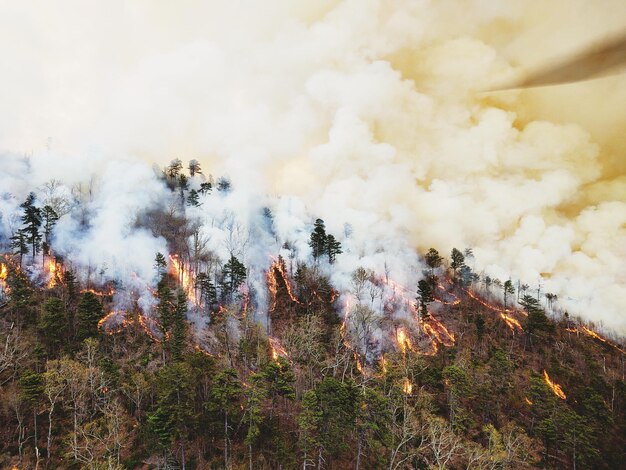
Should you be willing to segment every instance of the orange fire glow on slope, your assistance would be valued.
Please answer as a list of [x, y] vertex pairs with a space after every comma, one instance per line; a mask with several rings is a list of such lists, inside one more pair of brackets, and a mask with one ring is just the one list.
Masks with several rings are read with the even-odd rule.
[[271, 349], [272, 359], [275, 361], [277, 361], [279, 357], [284, 357], [282, 358], [289, 359], [289, 355], [280, 342], [277, 338], [273, 337], [268, 337], [268, 341]]
[[6, 281], [8, 277], [8, 267], [6, 263], [0, 263], [0, 287], [3, 291], [6, 290]]
[[58, 283], [63, 281], [62, 275], [63, 273], [62, 268], [62, 264], [57, 262], [54, 257], [50, 257], [47, 262], [48, 266], [49, 279], [47, 287], [52, 288], [58, 285]]
[[127, 327], [130, 323], [126, 318], [127, 311], [118, 310], [114, 310], [109, 313], [98, 321], [98, 327], [110, 335], [114, 334], [119, 333]]
[[405, 329], [401, 327], [397, 329], [396, 335], [396, 339], [399, 347], [403, 354], [406, 354], [406, 351], [409, 350], [414, 351], [413, 346], [411, 340], [408, 336]]
[[83, 294], [88, 292], [100, 297], [107, 297], [112, 296], [114, 295], [116, 291], [113, 287], [109, 287], [108, 289], [104, 291], [100, 291], [90, 288], [86, 289], [82, 289], [80, 292]]
[[266, 275], [268, 288], [269, 289], [272, 301], [270, 310], [274, 310], [276, 306], [279, 279], [284, 285], [291, 301], [298, 304], [300, 303], [296, 296], [294, 295], [292, 286], [287, 273], [286, 272], [284, 264], [280, 259], [275, 259], [272, 263]]
[[626, 351], [617, 345], [599, 335], [599, 334], [584, 325], [580, 325], [579, 328], [566, 328], [566, 331], [573, 332], [577, 333], [582, 332], [589, 336], [606, 344], [614, 348], [620, 352], [626, 355]]
[[504, 313], [500, 313], [500, 317], [504, 320], [509, 328], [514, 332], [517, 330], [521, 331], [524, 329], [523, 328], [520, 322], [511, 316]]
[[172, 270], [173, 270], [172, 274], [176, 276], [179, 282], [187, 296], [188, 299], [195, 305], [199, 305], [199, 300], [197, 299], [196, 292], [194, 288], [194, 281], [191, 272], [185, 268], [184, 264], [177, 255], [170, 255], [169, 257], [171, 262]]
[[547, 371], [544, 370], [543, 375], [544, 375], [544, 379], [546, 383], [556, 396], [564, 400], [566, 399], [566, 396], [563, 391], [560, 385], [557, 384], [551, 381], [547, 372]]
[[409, 395], [412, 393], [413, 389], [413, 385], [410, 380], [406, 377], [403, 380], [403, 392], [408, 395]]

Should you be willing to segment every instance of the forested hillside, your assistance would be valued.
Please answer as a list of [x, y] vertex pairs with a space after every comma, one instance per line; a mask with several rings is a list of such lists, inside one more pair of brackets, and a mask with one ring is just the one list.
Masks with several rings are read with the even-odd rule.
[[[154, 252], [153, 279], [148, 282], [133, 272], [123, 279], [107, 275], [108, 267], [82, 264], [55, 253], [55, 224], [65, 216], [87, 227], [93, 215], [76, 192], [73, 200], [40, 199], [32, 192], [21, 205], [19, 222], [0, 262], [0, 467], [5, 468], [132, 469], [136, 468], [365, 469], [523, 469], [617, 469], [626, 460], [626, 352], [620, 338], [609, 339], [559, 308], [557, 296], [514, 280], [499, 280], [472, 271], [472, 249], [453, 249], [449, 257], [433, 249], [419, 255], [418, 282], [408, 286], [393, 279], [390, 274], [359, 266], [349, 273], [348, 288], [340, 288], [331, 280], [346, 249], [320, 218], [310, 223], [306, 235], [311, 254], [303, 260], [292, 241], [277, 238], [279, 249], [263, 255], [266, 268], [257, 278], [243, 254], [240, 227], [229, 218], [226, 257], [210, 251], [192, 214], [195, 209], [223, 203], [221, 197], [233, 190], [229, 179], [199, 179], [199, 164], [191, 162], [188, 176], [176, 160], [159, 175], [172, 194], [171, 206], [143, 210], [133, 225], [167, 241], [167, 252]], [[272, 234], [273, 214], [267, 207], [259, 216]]]

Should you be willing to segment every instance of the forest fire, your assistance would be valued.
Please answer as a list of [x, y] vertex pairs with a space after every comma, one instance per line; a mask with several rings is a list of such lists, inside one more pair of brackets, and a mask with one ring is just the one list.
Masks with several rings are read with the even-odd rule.
[[194, 287], [193, 277], [189, 270], [185, 268], [184, 264], [177, 255], [170, 255], [169, 257], [171, 262], [172, 270], [172, 274], [175, 275], [187, 296], [190, 301], [195, 305], [199, 304]]
[[154, 341], [158, 343], [161, 342], [161, 338], [158, 337], [156, 332], [160, 332], [159, 326], [157, 322], [153, 319], [144, 315], [139, 315], [138, 317], [139, 323], [148, 336]]
[[597, 340], [614, 348], [620, 352], [626, 355], [626, 351], [610, 341], [604, 338], [594, 331], [584, 325], [580, 325], [579, 328], [566, 328], [566, 331], [571, 332], [577, 333], [582, 332], [591, 337]]
[[566, 396], [563, 391], [560, 385], [553, 382], [551, 380], [546, 370], [544, 370], [543, 374], [545, 382], [557, 397], [564, 400], [566, 399]]
[[511, 316], [504, 313], [500, 313], [500, 316], [505, 322], [509, 328], [509, 329], [515, 333], [516, 329], [520, 331], [524, 330], [520, 322]]
[[86, 293], [90, 293], [99, 297], [109, 297], [114, 295], [116, 291], [113, 287], [109, 287], [108, 289], [104, 291], [100, 291], [90, 288], [83, 289], [79, 292], [82, 294]]
[[272, 311], [276, 306], [278, 289], [279, 287], [279, 279], [285, 287], [287, 294], [292, 302], [299, 304], [300, 302], [294, 294], [288, 275], [285, 269], [284, 263], [281, 258], [280, 258], [273, 261], [266, 275], [267, 279], [268, 288], [270, 292], [272, 300], [271, 309]]
[[524, 400], [529, 406], [532, 406], [533, 404], [533, 402], [527, 397], [525, 397]]
[[268, 337], [268, 341], [271, 349], [272, 359], [275, 361], [277, 361], [279, 357], [284, 357], [282, 358], [289, 359], [289, 355], [280, 342], [277, 338], [273, 337]]
[[47, 287], [52, 288], [56, 287], [59, 283], [59, 282], [63, 283], [63, 267], [61, 263], [57, 262], [54, 257], [50, 257], [47, 263], [48, 267], [49, 279]]
[[413, 385], [409, 379], [406, 376], [403, 381], [403, 392], [407, 395], [408, 395], [412, 394], [413, 389]]
[[406, 351], [409, 350], [414, 351], [413, 346], [410, 338], [409, 338], [405, 329], [401, 327], [397, 329], [396, 338], [399, 346], [403, 354], [406, 354]]
[[0, 263], [0, 287], [3, 291], [6, 290], [6, 281], [8, 277], [8, 267], [6, 263]]
[[125, 329], [130, 323], [130, 322], [126, 320], [127, 311], [115, 310], [108, 314], [98, 321], [98, 327], [110, 335], [119, 333]]

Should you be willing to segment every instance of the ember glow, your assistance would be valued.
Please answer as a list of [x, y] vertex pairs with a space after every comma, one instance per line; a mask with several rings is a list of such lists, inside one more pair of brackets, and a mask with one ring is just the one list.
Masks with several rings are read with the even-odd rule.
[[191, 273], [177, 255], [171, 255], [169, 256], [172, 268], [172, 273], [177, 278], [179, 283], [190, 301], [195, 305], [199, 305], [199, 299], [197, 299], [196, 292], [194, 286], [194, 280]]
[[544, 370], [543, 373], [544, 378], [545, 382], [557, 397], [564, 400], [566, 399], [566, 396], [563, 391], [560, 385], [553, 382], [551, 380], [546, 370]]
[[116, 291], [113, 287], [109, 287], [107, 290], [101, 291], [96, 290], [91, 288], [81, 290], [81, 294], [87, 293], [91, 293], [94, 295], [101, 297], [109, 297], [114, 295]]
[[127, 312], [120, 310], [114, 310], [108, 314], [98, 321], [98, 327], [110, 335], [114, 334], [119, 333], [125, 329], [130, 323], [126, 318]]
[[409, 379], [410, 378], [405, 377], [403, 380], [403, 392], [407, 395], [413, 394], [412, 393], [413, 389], [413, 385]]
[[413, 346], [410, 338], [409, 338], [405, 329], [401, 327], [397, 329], [396, 337], [398, 345], [403, 354], [406, 354], [406, 351], [409, 350], [414, 351]]
[[6, 263], [0, 263], [0, 287], [4, 292], [6, 289], [6, 281], [8, 277], [8, 267]]
[[276, 305], [278, 288], [280, 283], [284, 286], [291, 301], [297, 304], [301, 303], [294, 294], [292, 286], [288, 275], [286, 272], [284, 264], [280, 259], [276, 259], [272, 263], [266, 275], [268, 287], [272, 301], [270, 310], [275, 309]]
[[521, 331], [524, 329], [523, 328], [520, 322], [511, 316], [504, 313], [500, 313], [500, 317], [505, 321], [510, 330], [514, 332], [517, 330]]
[[277, 338], [273, 337], [268, 337], [268, 341], [271, 349], [272, 359], [275, 361], [277, 361], [279, 357], [284, 357], [282, 358], [289, 359], [289, 355], [280, 342]]
[[622, 353], [626, 355], [626, 351], [619, 346], [604, 338], [594, 331], [581, 324], [580, 329], [574, 328], [567, 328], [565, 331], [578, 333], [582, 331], [582, 332], [591, 337], [597, 340], [614, 348]]

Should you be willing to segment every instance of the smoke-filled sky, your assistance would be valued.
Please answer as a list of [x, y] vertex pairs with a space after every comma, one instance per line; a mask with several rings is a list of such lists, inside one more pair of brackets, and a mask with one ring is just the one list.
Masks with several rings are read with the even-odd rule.
[[[510, 275], [534, 286], [542, 276], [542, 290], [558, 293], [560, 306], [626, 334], [626, 138], [626, 74], [620, 74], [579, 83], [526, 90], [489, 92], [534, 70], [626, 32], [626, 4], [621, 0], [449, 0], [427, 1], [323, 0], [130, 2], [77, 0], [20, 2], [0, 0], [0, 147], [5, 176], [0, 176], [1, 192], [26, 192], [18, 155], [32, 155], [33, 170], [27, 183], [35, 187], [54, 177], [71, 184], [98, 173], [102, 211], [93, 225], [107, 230], [106, 236], [89, 235], [72, 246], [129, 243], [124, 249], [114, 247], [117, 261], [164, 243], [145, 244], [146, 233], [130, 232], [129, 225], [139, 207], [164, 197], [149, 168], [153, 161], [164, 166], [171, 158], [200, 159], [206, 172], [229, 174], [239, 195], [232, 207], [246, 212], [259, 195], [280, 196], [274, 207], [279, 225], [303, 235], [314, 217], [324, 217], [330, 230], [342, 237], [348, 222], [354, 239], [342, 241], [353, 249], [338, 262], [346, 274], [360, 263], [379, 270], [391, 258], [407, 259], [403, 254], [433, 246], [448, 254], [452, 247], [475, 249], [475, 268], [506, 280]], [[407, 283], [419, 271], [413, 266], [398, 276]], [[145, 251], [144, 270], [150, 272], [152, 249]]]

